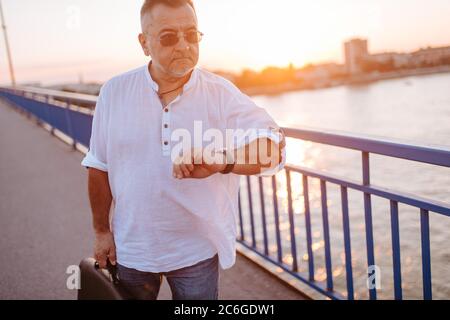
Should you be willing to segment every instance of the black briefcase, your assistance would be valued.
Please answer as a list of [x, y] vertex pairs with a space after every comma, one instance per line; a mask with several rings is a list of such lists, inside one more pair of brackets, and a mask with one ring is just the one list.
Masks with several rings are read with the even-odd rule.
[[81, 287], [78, 291], [78, 300], [127, 300], [132, 298], [121, 284], [117, 276], [117, 271], [116, 266], [114, 266], [108, 261], [107, 269], [100, 269], [98, 263], [92, 258], [87, 258], [82, 260], [79, 266], [80, 267], [81, 283], [80, 281]]

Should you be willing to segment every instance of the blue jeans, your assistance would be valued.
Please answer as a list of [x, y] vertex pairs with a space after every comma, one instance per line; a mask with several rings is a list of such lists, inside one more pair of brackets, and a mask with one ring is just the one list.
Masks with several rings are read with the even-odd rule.
[[119, 264], [117, 266], [120, 282], [134, 299], [143, 300], [156, 300], [159, 292], [162, 281], [162, 277], [165, 276], [171, 289], [173, 300], [218, 300], [218, 281], [219, 277], [218, 260], [217, 254], [210, 258], [199, 262], [191, 266], [167, 272], [156, 273], [139, 271], [134, 269], [128, 268]]

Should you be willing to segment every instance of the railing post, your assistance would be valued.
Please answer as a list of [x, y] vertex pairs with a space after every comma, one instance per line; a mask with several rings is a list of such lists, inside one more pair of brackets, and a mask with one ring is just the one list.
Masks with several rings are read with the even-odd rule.
[[[36, 120], [36, 124], [39, 126], [43, 126], [44, 121], [42, 120], [38, 114], [33, 114], [33, 116], [34, 116]], [[38, 98], [39, 96], [36, 94], [31, 94], [30, 99], [35, 101], [39, 101]]]
[[420, 209], [421, 223], [421, 243], [422, 263], [423, 285], [423, 295], [425, 300], [432, 300], [432, 289], [431, 266], [430, 239], [429, 232], [429, 211], [422, 209]]
[[[24, 111], [25, 109], [27, 119], [31, 119], [31, 113], [29, 109], [24, 108]], [[26, 98], [25, 94], [24, 97]]]
[[348, 192], [346, 187], [341, 186], [341, 200], [342, 206], [343, 228], [344, 236], [345, 258], [347, 290], [347, 298], [350, 300], [354, 300], [353, 274], [352, 263], [351, 241], [350, 230], [350, 224], [348, 204]]
[[267, 226], [266, 218], [265, 205], [264, 192], [263, 183], [263, 179], [262, 177], [258, 177], [259, 188], [261, 207], [262, 227], [263, 232], [264, 248], [264, 253], [265, 255], [269, 255], [268, 245]]
[[51, 128], [50, 131], [51, 135], [55, 135], [55, 130], [53, 122], [53, 114], [50, 110], [50, 108], [52, 108], [50, 104], [50, 96], [48, 95], [46, 95], [46, 102], [48, 106], [47, 108], [49, 115], [49, 124]]
[[329, 229], [328, 210], [327, 201], [326, 182], [321, 179], [320, 182], [321, 195], [322, 213], [324, 240], [324, 249], [326, 270], [327, 279], [326, 277], [327, 285], [327, 290], [333, 291], [333, 286], [332, 263], [331, 253], [330, 234]]
[[240, 231], [241, 235], [240, 240], [242, 241], [246, 240], [245, 239], [243, 224], [242, 206], [241, 203], [241, 190], [239, 190], [238, 197], [238, 211], [239, 215]]
[[252, 198], [251, 187], [251, 183], [250, 176], [248, 176], [246, 177], [247, 183], [248, 199], [249, 203], [249, 208], [251, 227], [252, 247], [255, 248], [256, 248], [255, 226], [254, 221], [253, 203]]
[[288, 208], [289, 222], [290, 230], [291, 250], [291, 254], [293, 259], [292, 262], [292, 271], [297, 272], [298, 270], [297, 254], [296, 241], [295, 236], [296, 238], [295, 231], [294, 216], [292, 198], [292, 194], [290, 170], [285, 170], [286, 174], [287, 191], [288, 203]]
[[303, 174], [302, 177], [304, 202], [305, 216], [306, 236], [306, 240], [308, 256], [309, 280], [314, 282], [315, 278], [314, 261], [314, 256], [312, 248], [312, 240], [311, 223], [311, 219], [309, 199], [308, 177]]
[[402, 300], [402, 286], [401, 267], [400, 244], [399, 224], [398, 211], [398, 202], [390, 200], [391, 227], [392, 248], [393, 258], [393, 266], [394, 284], [395, 300]]
[[75, 137], [74, 132], [72, 125], [70, 114], [70, 100], [67, 100], [65, 103], [65, 115], [68, 131], [70, 138], [72, 138], [72, 146], [73, 150], [76, 150], [76, 146], [77, 142]]
[[[365, 221], [366, 241], [367, 251], [368, 272], [370, 268], [375, 266], [374, 248], [373, 233], [372, 214], [371, 201], [371, 197], [370, 193], [364, 192], [364, 199]], [[370, 174], [369, 153], [364, 151], [363, 150], [362, 155], [363, 186], [370, 186]], [[369, 289], [369, 295], [371, 300], [377, 300], [376, 288], [374, 287]], [[369, 271], [367, 274], [369, 280]], [[379, 276], [377, 273], [375, 276]]]
[[278, 207], [277, 186], [277, 182], [276, 177], [274, 174], [272, 177], [272, 191], [274, 211], [274, 216], [275, 230], [276, 236], [277, 250], [277, 254], [278, 262], [282, 263], [282, 253], [281, 236], [280, 232], [279, 213]]

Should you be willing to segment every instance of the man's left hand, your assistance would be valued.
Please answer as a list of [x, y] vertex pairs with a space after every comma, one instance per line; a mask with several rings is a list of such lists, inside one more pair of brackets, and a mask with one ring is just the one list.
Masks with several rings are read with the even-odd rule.
[[200, 179], [208, 177], [225, 169], [226, 165], [223, 158], [218, 157], [219, 161], [214, 162], [210, 160], [206, 161], [202, 149], [195, 149], [193, 148], [190, 153], [177, 157], [174, 162], [173, 167], [173, 177], [179, 179], [189, 178], [193, 178]]

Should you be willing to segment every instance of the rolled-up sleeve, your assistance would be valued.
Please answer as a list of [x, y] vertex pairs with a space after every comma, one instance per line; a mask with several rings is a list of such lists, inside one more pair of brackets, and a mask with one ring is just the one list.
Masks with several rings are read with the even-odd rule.
[[246, 133], [237, 136], [235, 143], [236, 148], [240, 148], [249, 143], [260, 138], [267, 138], [282, 147], [281, 154], [281, 162], [275, 167], [262, 168], [261, 173], [255, 176], [270, 176], [275, 174], [284, 168], [286, 158], [285, 137], [283, 131], [276, 123], [266, 110], [258, 106], [246, 95], [238, 91], [226, 106], [225, 113], [227, 121], [227, 129], [239, 130]]
[[89, 150], [83, 159], [81, 165], [87, 168], [95, 168], [106, 172], [108, 171], [107, 152], [107, 124], [106, 109], [107, 107], [104, 87], [102, 87], [95, 108], [93, 117], [90, 141]]

